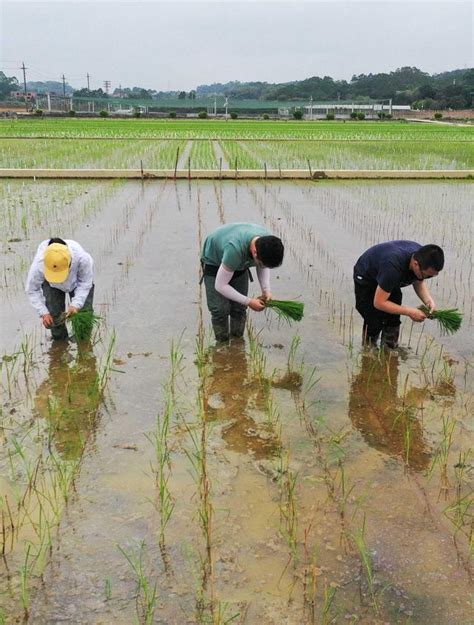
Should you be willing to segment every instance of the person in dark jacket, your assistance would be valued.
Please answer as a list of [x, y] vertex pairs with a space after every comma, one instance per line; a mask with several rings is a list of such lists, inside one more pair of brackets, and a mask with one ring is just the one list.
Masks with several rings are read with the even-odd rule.
[[442, 249], [435, 244], [423, 245], [413, 241], [398, 240], [378, 244], [365, 251], [354, 266], [354, 277], [356, 308], [364, 319], [363, 338], [365, 343], [376, 345], [381, 334], [381, 345], [394, 350], [398, 345], [399, 333], [401, 321], [399, 316], [406, 315], [416, 322], [423, 322], [427, 315], [420, 309], [402, 305], [402, 288], [411, 284], [420, 299], [431, 312], [436, 306], [426, 284], [427, 279], [437, 276], [444, 266], [444, 254]]

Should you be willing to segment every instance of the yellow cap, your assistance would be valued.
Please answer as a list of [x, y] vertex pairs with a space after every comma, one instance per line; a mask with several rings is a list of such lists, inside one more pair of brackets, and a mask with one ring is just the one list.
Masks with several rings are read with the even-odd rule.
[[71, 261], [71, 253], [67, 246], [59, 243], [51, 243], [46, 249], [44, 257], [44, 272], [45, 278], [48, 282], [57, 283], [63, 283], [67, 278], [69, 273]]

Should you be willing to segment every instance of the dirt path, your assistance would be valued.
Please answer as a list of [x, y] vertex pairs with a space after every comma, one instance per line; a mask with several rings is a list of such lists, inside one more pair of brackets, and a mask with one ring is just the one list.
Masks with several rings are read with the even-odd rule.
[[229, 164], [225, 156], [219, 141], [213, 141], [213, 147], [216, 158], [217, 164], [222, 163], [222, 165], [221, 169], [224, 170], [228, 170], [229, 168]]
[[187, 170], [188, 168], [188, 162], [190, 154], [192, 149], [193, 141], [191, 140], [187, 142], [185, 147], [179, 159], [177, 169]]

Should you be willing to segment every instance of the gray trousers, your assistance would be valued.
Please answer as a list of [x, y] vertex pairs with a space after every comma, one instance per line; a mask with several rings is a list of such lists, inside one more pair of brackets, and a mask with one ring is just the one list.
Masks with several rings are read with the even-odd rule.
[[[54, 327], [51, 328], [52, 337], [56, 340], [64, 340], [68, 338], [68, 334], [66, 326], [64, 322], [61, 323], [61, 316], [65, 311], [65, 300], [66, 293], [60, 290], [50, 286], [51, 285], [45, 280], [42, 285], [42, 290], [45, 298], [46, 306], [54, 321]], [[93, 310], [94, 284], [92, 286], [81, 310]], [[70, 291], [70, 297], [73, 298], [75, 291]]]
[[[208, 308], [211, 314], [212, 324], [217, 341], [227, 341], [229, 338], [229, 330], [231, 336], [238, 337], [242, 337], [244, 333], [247, 313], [247, 307], [234, 301], [227, 299], [215, 290], [215, 276], [208, 275], [204, 275], [204, 281]], [[249, 285], [249, 272], [245, 271], [242, 275], [234, 276], [229, 284], [240, 293], [247, 296]], [[229, 318], [230, 320], [230, 329], [229, 326]]]

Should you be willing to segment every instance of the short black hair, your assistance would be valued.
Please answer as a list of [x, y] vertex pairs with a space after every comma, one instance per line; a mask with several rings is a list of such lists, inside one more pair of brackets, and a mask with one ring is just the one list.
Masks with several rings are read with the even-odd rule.
[[65, 241], [62, 239], [57, 237], [53, 237], [52, 239], [51, 237], [48, 243], [48, 246], [54, 243], [62, 244], [63, 245], [67, 245]]
[[444, 253], [441, 247], [434, 244], [426, 244], [414, 253], [414, 258], [419, 264], [421, 269], [424, 270], [431, 268], [439, 272], [444, 268]]
[[265, 267], [272, 268], [280, 266], [282, 264], [284, 253], [284, 246], [280, 238], [272, 235], [265, 236], [260, 236], [255, 243], [258, 261], [259, 259]]

